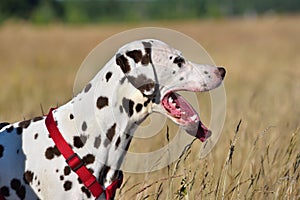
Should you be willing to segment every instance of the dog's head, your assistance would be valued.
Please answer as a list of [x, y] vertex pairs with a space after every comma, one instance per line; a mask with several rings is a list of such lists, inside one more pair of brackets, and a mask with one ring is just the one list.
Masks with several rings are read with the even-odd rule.
[[187, 60], [182, 56], [181, 52], [160, 41], [156, 40], [146, 39], [147, 40], [136, 41], [123, 46], [116, 55], [116, 62], [131, 83], [147, 98], [151, 101], [152, 110], [163, 114], [185, 129], [190, 134], [204, 141], [212, 134], [202, 123], [198, 114], [192, 107], [183, 97], [176, 93], [176, 91], [185, 91], [202, 92], [211, 90], [217, 87], [221, 84], [226, 72], [224, 68], [209, 65], [197, 64]]

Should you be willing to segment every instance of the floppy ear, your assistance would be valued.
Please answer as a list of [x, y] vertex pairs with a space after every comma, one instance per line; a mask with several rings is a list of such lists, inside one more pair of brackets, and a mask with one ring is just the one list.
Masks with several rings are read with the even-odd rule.
[[130, 72], [131, 68], [127, 58], [122, 54], [118, 53], [116, 55], [116, 64], [120, 66], [121, 69], [125, 75], [129, 72]]
[[141, 93], [145, 96], [149, 97], [154, 95], [156, 89], [157, 79], [156, 74], [154, 70], [155, 70], [151, 61], [151, 50], [150, 48], [146, 48], [144, 43], [143, 42], [144, 47], [143, 51], [138, 49], [127, 51], [121, 54], [121, 53], [116, 54], [116, 62], [120, 67], [123, 72], [128, 80], [134, 87], [141, 91]]

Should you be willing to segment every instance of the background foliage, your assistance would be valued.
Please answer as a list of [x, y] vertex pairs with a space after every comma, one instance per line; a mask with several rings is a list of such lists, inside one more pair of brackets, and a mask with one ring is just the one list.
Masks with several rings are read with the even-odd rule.
[[294, 13], [300, 10], [300, 0], [254, 0], [250, 1], [244, 0], [187, 0], [183, 1], [175, 0], [0, 0], [0, 23], [10, 18], [17, 20], [25, 20], [40, 24], [53, 22], [74, 23], [88, 23], [134, 21], [139, 21], [163, 19], [165, 20], [174, 19], [184, 19], [210, 17], [217, 18], [227, 16], [252, 15], [274, 13]]

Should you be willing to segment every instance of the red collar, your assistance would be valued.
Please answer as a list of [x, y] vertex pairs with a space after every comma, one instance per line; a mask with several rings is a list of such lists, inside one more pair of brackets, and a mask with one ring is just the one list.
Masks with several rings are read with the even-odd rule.
[[54, 120], [52, 112], [55, 109], [51, 108], [46, 118], [45, 123], [49, 133], [55, 144], [58, 149], [65, 158], [67, 163], [70, 167], [79, 177], [84, 184], [86, 188], [90, 191], [95, 198], [98, 198], [105, 191], [106, 200], [113, 199], [117, 188], [122, 184], [122, 176], [116, 180], [104, 190], [101, 185], [97, 181], [96, 177], [89, 171], [80, 157], [76, 154], [65, 140], [58, 129]]

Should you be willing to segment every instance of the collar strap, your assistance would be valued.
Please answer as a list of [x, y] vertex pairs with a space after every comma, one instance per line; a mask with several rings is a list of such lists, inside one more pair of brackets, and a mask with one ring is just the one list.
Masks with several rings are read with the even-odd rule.
[[55, 109], [51, 108], [46, 118], [45, 123], [48, 131], [57, 148], [65, 158], [67, 163], [72, 170], [76, 173], [81, 180], [85, 186], [92, 194], [97, 199], [105, 190], [106, 200], [113, 199], [115, 194], [116, 189], [121, 186], [122, 180], [122, 176], [116, 180], [104, 190], [101, 185], [97, 181], [96, 177], [89, 171], [80, 157], [74, 152], [70, 146], [65, 140], [58, 129], [54, 120], [52, 112]]

